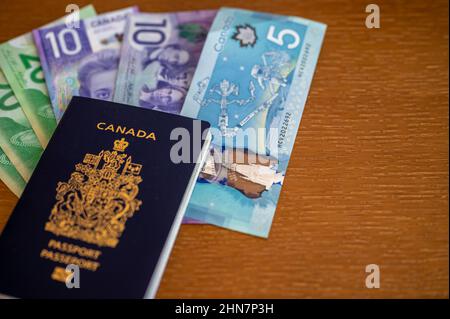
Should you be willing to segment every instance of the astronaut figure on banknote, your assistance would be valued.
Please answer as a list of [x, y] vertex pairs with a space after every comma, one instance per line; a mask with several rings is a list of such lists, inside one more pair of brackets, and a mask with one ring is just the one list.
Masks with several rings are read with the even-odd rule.
[[[203, 108], [210, 104], [216, 104], [220, 106], [220, 112], [218, 122], [218, 126], [223, 136], [227, 137], [231, 137], [236, 135], [241, 126], [229, 127], [229, 120], [228, 109], [229, 105], [235, 104], [241, 106], [241, 107], [247, 105], [255, 99], [255, 86], [251, 80], [249, 84], [249, 94], [248, 98], [233, 98], [239, 95], [239, 86], [234, 83], [227, 80], [228, 79], [224, 79], [219, 83], [215, 84], [209, 91], [210, 96], [202, 100], [197, 101]], [[203, 85], [202, 81], [196, 85], [200, 86]], [[211, 97], [214, 95], [218, 96], [219, 98]]]
[[189, 52], [178, 45], [174, 44], [159, 48], [149, 48], [146, 53], [147, 57], [143, 62], [143, 73], [147, 75], [141, 78], [145, 79], [145, 83], [141, 83], [141, 89], [139, 99], [140, 106], [153, 109], [161, 109], [167, 112], [178, 113], [181, 109], [186, 94], [193, 76], [195, 69], [191, 62], [191, 56]]
[[110, 79], [115, 79], [119, 61], [119, 51], [114, 49], [106, 49], [88, 56], [83, 60], [81, 62], [78, 71], [78, 80], [80, 84], [79, 93], [80, 96], [89, 97], [104, 100], [111, 101], [113, 96], [114, 82]]
[[271, 51], [263, 53], [262, 58], [263, 63], [254, 65], [251, 71], [251, 76], [256, 79], [261, 89], [264, 90], [267, 86], [270, 90], [271, 94], [275, 94], [278, 87], [285, 87], [287, 83], [287, 77], [280, 72], [289, 62], [289, 55], [282, 51]]

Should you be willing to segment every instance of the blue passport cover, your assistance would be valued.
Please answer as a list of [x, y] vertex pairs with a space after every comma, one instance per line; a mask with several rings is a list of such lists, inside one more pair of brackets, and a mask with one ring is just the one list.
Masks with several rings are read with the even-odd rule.
[[[0, 237], [0, 293], [9, 296], [23, 298], [142, 298], [149, 295], [149, 284], [157, 285], [165, 263], [162, 254], [169, 235], [176, 226], [174, 222], [181, 222], [178, 212], [186, 198], [186, 193], [191, 181], [195, 181], [198, 170], [195, 143], [202, 148], [205, 142], [198, 133], [209, 129], [209, 123], [176, 115], [87, 98], [74, 97], [47, 147]], [[180, 142], [181, 134], [170, 137], [174, 128], [189, 133], [189, 147], [191, 162], [174, 164], [170, 156], [172, 147]], [[73, 286], [78, 279], [79, 288], [67, 288], [66, 283], [68, 276]], [[65, 269], [68, 264], [77, 266], [80, 273], [72, 272]]]

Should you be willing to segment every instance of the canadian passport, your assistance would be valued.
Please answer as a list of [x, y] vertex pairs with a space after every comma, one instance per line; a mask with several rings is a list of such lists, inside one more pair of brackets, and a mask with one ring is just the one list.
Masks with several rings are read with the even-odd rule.
[[4, 297], [27, 298], [153, 298], [156, 292], [193, 188], [210, 143], [209, 123], [176, 115], [87, 98], [74, 97], [49, 143], [0, 237], [0, 292]]

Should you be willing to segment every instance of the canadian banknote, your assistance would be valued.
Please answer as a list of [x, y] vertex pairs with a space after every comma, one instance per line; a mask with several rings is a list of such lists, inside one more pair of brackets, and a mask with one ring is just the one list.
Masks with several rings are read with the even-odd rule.
[[10, 161], [0, 147], [0, 178], [11, 191], [18, 197], [20, 196], [26, 184], [24, 180]]
[[[52, 110], [39, 57], [37, 51], [33, 38], [32, 33], [30, 32], [6, 42], [0, 45], [0, 67], [3, 71], [36, 134], [42, 146], [46, 146], [56, 126], [55, 117]], [[91, 6], [87, 6], [80, 9], [78, 14], [82, 18], [96, 15], [95, 9]], [[62, 22], [61, 18], [58, 23]]]
[[23, 178], [28, 181], [43, 151], [42, 147], [39, 142], [32, 128], [19, 103], [11, 89], [2, 72], [0, 70], [0, 147], [12, 163]]
[[43, 68], [53, 110], [57, 120], [60, 120], [73, 95], [82, 96], [105, 100], [112, 100], [118, 65], [120, 49], [127, 17], [131, 13], [137, 11], [136, 6], [107, 13], [91, 18], [81, 20], [78, 28], [68, 28], [64, 23], [34, 30], [33, 34]]
[[300, 18], [267, 14], [223, 7], [218, 13], [209, 33], [181, 113], [180, 114], [208, 121], [212, 124], [214, 133], [213, 144], [208, 158], [193, 192], [186, 215], [192, 218], [234, 230], [262, 237], [268, 237], [292, 149], [313, 75], [326, 28], [323, 24]]
[[114, 97], [114, 101], [127, 104], [174, 113], [179, 113], [196, 67], [207, 34], [216, 12], [211, 10], [199, 11], [149, 14], [151, 13], [138, 13], [130, 16], [125, 33]]

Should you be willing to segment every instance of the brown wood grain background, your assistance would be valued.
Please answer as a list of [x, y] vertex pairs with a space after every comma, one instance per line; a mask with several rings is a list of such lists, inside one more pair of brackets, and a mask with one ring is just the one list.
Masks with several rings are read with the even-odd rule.
[[[426, 297], [448, 298], [449, 280], [448, 137], [449, 91], [448, 1], [376, 1], [381, 10], [381, 29], [365, 28], [365, 6], [375, 1], [326, 1], [306, 0], [282, 1], [260, 0], [255, 2], [206, 0], [166, 1], [146, 0], [70, 1], [48, 0], [30, 1], [16, 0], [2, 2], [0, 14], [0, 43], [21, 34], [63, 15], [66, 5], [72, 1], [80, 5], [93, 3], [99, 13], [133, 4], [139, 4], [141, 11], [155, 12], [215, 8], [225, 5], [284, 14], [296, 15], [326, 23], [328, 30], [297, 138], [269, 239], [265, 240], [207, 225], [185, 225], [181, 228], [158, 294], [160, 298], [180, 297], [331, 298], [403, 298]], [[17, 200], [4, 185], [0, 183], [0, 230], [4, 226]], [[379, 264], [381, 271], [381, 289], [365, 289], [365, 266], [372, 263]]]

